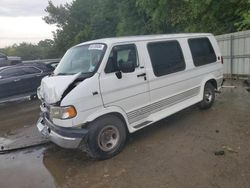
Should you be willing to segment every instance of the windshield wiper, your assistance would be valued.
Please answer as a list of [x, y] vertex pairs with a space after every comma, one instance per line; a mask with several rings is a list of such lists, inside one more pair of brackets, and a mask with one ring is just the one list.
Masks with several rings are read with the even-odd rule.
[[74, 75], [71, 73], [59, 73], [54, 76], [65, 75]]
[[[53, 76], [67, 75], [73, 75], [78, 73], [59, 73]], [[92, 72], [78, 72], [82, 74], [80, 75], [88, 75], [94, 73]]]

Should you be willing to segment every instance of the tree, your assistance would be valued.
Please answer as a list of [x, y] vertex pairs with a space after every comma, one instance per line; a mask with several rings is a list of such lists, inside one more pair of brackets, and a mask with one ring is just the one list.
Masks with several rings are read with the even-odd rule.
[[129, 35], [142, 34], [146, 33], [145, 25], [141, 16], [136, 8], [136, 2], [132, 0], [125, 1], [123, 0], [74, 0], [71, 5], [67, 4], [66, 5], [54, 6], [51, 1], [46, 9], [46, 10], [49, 15], [44, 18], [45, 21], [50, 24], [56, 24], [58, 28], [54, 35], [55, 48], [62, 54], [69, 48], [74, 45], [88, 40], [107, 37], [113, 37], [123, 35]]
[[55, 6], [50, 0], [46, 12], [49, 14], [43, 19], [49, 24], [56, 24], [58, 28], [54, 34], [54, 48], [57, 53], [61, 55], [69, 48], [74, 45], [82, 42], [94, 39], [108, 37], [131, 35], [166, 33], [193, 32], [210, 32], [214, 34], [218, 34], [227, 33], [250, 28], [250, 4], [248, 0], [230, 0], [226, 1], [206, 0], [115, 0], [75, 0], [70, 4]]
[[186, 16], [188, 13], [188, 2], [185, 0], [150, 0], [152, 1], [144, 0], [137, 0], [137, 6], [139, 10], [143, 12], [146, 16], [149, 27], [150, 33], [166, 33], [179, 32], [184, 30], [185, 20], [184, 20]]
[[148, 26], [147, 23], [147, 18], [146, 18], [144, 13], [137, 8], [137, 4], [135, 0], [128, 0], [126, 1], [120, 1], [118, 5], [119, 8], [117, 12], [118, 17], [117, 15], [118, 21], [117, 19], [117, 24], [116, 28], [117, 36], [126, 35], [136, 35], [149, 34], [151, 31]]
[[250, 29], [250, 2], [247, 0], [231, 0], [227, 1], [205, 0], [150, 0], [152, 1], [144, 0], [137, 0], [138, 8], [145, 12], [149, 20], [152, 31], [156, 33], [183, 32], [210, 32], [214, 34], [220, 34], [232, 32], [243, 29]]
[[54, 41], [50, 39], [46, 39], [41, 41], [37, 44], [37, 45], [29, 43], [24, 42], [19, 44], [20, 45], [15, 44], [9, 47], [7, 47], [0, 50], [9, 56], [18, 56], [22, 58], [22, 60], [30, 60], [43, 59], [58, 58], [58, 56], [54, 49]]
[[190, 0], [190, 4], [189, 8], [191, 13], [190, 17], [192, 22], [189, 26], [185, 26], [187, 31], [198, 32], [210, 32], [216, 34], [220, 34], [234, 32], [238, 30], [239, 28], [236, 23], [242, 23], [244, 19], [243, 20], [242, 14], [247, 13], [250, 7], [250, 4], [248, 0], [232, 0], [226, 1], [204, 0], [201, 1], [197, 0]]

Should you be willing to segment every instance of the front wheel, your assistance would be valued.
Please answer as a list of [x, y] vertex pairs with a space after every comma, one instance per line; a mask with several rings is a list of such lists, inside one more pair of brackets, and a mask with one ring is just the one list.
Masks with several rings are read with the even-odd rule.
[[210, 82], [206, 83], [204, 89], [203, 99], [199, 104], [198, 102], [198, 107], [201, 109], [206, 109], [210, 108], [213, 104], [215, 99], [215, 90], [214, 86], [210, 83], [208, 83]]
[[125, 144], [126, 140], [126, 134], [127, 134], [124, 122], [119, 118], [115, 116], [111, 115], [109, 115], [99, 118], [89, 125], [89, 131], [88, 138], [86, 141], [86, 150], [88, 155], [93, 158], [101, 160], [107, 159], [112, 157], [119, 153], [123, 148]]

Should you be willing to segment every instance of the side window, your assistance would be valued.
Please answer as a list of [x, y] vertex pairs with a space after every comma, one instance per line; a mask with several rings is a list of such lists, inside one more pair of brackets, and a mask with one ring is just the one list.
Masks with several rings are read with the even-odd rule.
[[177, 72], [184, 70], [186, 67], [184, 59], [181, 48], [178, 42], [179, 41], [166, 41], [164, 42], [157, 42], [149, 43], [148, 46], [147, 46], [151, 61], [154, 73], [157, 77]]
[[208, 38], [195, 38], [193, 39], [189, 39], [188, 41], [189, 45], [192, 55], [195, 67], [196, 66], [200, 66], [215, 62], [216, 62], [216, 55], [212, 46]]
[[34, 67], [25, 67], [23, 68], [22, 68], [26, 75], [27, 74], [38, 74], [42, 72], [38, 69]]
[[3, 76], [3, 78], [7, 78], [19, 76], [25, 75], [25, 72], [20, 68], [9, 68], [7, 69], [6, 69], [1, 72], [1, 76]]
[[138, 68], [139, 64], [136, 47], [134, 44], [131, 44], [127, 45], [121, 45], [113, 47], [113, 48], [110, 54], [107, 64], [105, 68], [105, 73], [110, 73], [118, 71], [121, 64], [133, 64], [136, 68], [137, 66]]

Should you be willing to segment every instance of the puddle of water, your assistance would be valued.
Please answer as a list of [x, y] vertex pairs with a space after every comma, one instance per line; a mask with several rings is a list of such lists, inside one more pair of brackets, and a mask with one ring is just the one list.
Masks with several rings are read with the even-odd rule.
[[54, 181], [50, 174], [43, 164], [43, 155], [45, 148], [36, 149], [28, 150], [20, 152], [16, 152], [8, 154], [0, 155], [0, 187], [25, 187], [29, 188], [36, 187], [49, 187], [54, 188]]
[[11, 150], [15, 150], [19, 148], [21, 148], [33, 146], [49, 142], [48, 140], [43, 138], [43, 137], [37, 129], [36, 126], [31, 126], [33, 127], [28, 127], [16, 130], [16, 134], [11, 135], [7, 134], [6, 136], [0, 137], [0, 151]]

